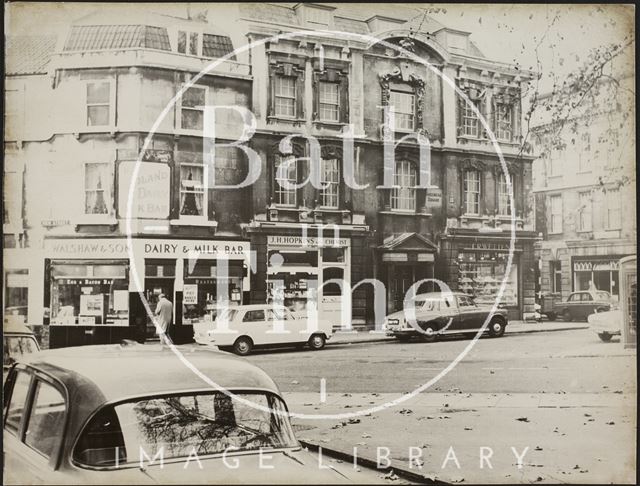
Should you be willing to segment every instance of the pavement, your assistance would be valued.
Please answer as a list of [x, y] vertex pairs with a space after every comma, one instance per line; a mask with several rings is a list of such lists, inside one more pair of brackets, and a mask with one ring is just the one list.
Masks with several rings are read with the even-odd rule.
[[[352, 462], [354, 456], [379, 465], [386, 473], [391, 467], [400, 478], [386, 482], [419, 482], [420, 478], [449, 483], [635, 483], [637, 423], [636, 417], [637, 383], [635, 350], [624, 349], [618, 338], [604, 344], [584, 323], [511, 323], [502, 339], [485, 338], [479, 339], [459, 363], [439, 379], [440, 375], [472, 340], [450, 336], [434, 343], [413, 342], [405, 343], [373, 333], [338, 333], [325, 350], [319, 352], [286, 350], [257, 353], [247, 358], [267, 371], [280, 387], [290, 410], [298, 439], [337, 455], [345, 462]], [[437, 378], [431, 387], [410, 395], [417, 387]]]
[[[586, 329], [590, 328], [587, 322], [542, 321], [510, 321], [505, 330], [505, 333], [514, 334], [541, 332], [548, 332]], [[384, 331], [368, 330], [361, 330], [343, 331], [341, 330], [334, 333], [328, 344], [337, 344], [385, 341], [392, 341], [396, 339], [391, 336], [387, 336]]]

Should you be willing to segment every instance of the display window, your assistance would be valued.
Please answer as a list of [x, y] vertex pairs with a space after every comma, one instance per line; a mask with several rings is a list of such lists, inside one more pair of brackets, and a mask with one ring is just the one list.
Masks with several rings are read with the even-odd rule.
[[[506, 274], [508, 254], [497, 252], [461, 252], [458, 256], [459, 269], [458, 290], [473, 296], [477, 304], [484, 304], [493, 305]], [[501, 303], [510, 306], [518, 306], [518, 266], [513, 260], [502, 297]]]
[[242, 301], [242, 282], [244, 275], [243, 261], [229, 261], [225, 268], [214, 260], [199, 260], [195, 265], [191, 265], [188, 260], [185, 260], [184, 268], [183, 309], [183, 324], [190, 324], [203, 321], [215, 320], [220, 303], [224, 302], [224, 306], [231, 305], [239, 305]]
[[28, 303], [28, 283], [29, 273], [25, 268], [20, 270], [7, 270], [5, 275], [4, 296], [4, 313], [5, 319], [11, 319], [20, 322], [25, 322], [27, 317]]
[[613, 260], [578, 261], [573, 263], [573, 273], [574, 291], [590, 290], [594, 287], [598, 290], [608, 291], [612, 297], [617, 300], [619, 295], [619, 264], [617, 259]]
[[284, 249], [280, 250], [268, 250], [267, 282], [267, 302], [277, 302], [282, 303], [294, 311], [305, 310], [310, 300], [317, 301], [318, 276], [318, 249], [311, 250]]
[[92, 326], [96, 325], [129, 326], [129, 320], [128, 263], [102, 263], [98, 264], [88, 263], [53, 263], [51, 269], [51, 325], [77, 325]]

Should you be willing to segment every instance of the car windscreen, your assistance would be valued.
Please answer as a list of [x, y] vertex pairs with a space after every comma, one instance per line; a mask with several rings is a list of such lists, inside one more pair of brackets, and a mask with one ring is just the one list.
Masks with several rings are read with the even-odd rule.
[[73, 452], [73, 458], [79, 464], [95, 467], [119, 467], [127, 464], [138, 465], [143, 460], [151, 459], [160, 453], [164, 460], [189, 457], [195, 454], [200, 457], [228, 452], [297, 447], [298, 443], [294, 436], [284, 405], [280, 398], [270, 393], [239, 393], [234, 395], [268, 410], [262, 410], [220, 392], [200, 392], [169, 396], [150, 397], [106, 407], [96, 414], [83, 430]]
[[438, 311], [440, 308], [440, 301], [435, 299], [428, 299], [424, 300], [415, 300], [415, 307], [420, 310], [425, 311]]
[[3, 365], [9, 365], [23, 357], [29, 354], [37, 352], [39, 350], [35, 338], [31, 336], [17, 336], [5, 335], [3, 338], [4, 349], [3, 354]]
[[237, 310], [228, 308], [222, 308], [217, 310], [217, 314], [215, 318], [216, 322], [218, 320], [230, 322], [233, 321], [233, 320], [237, 313]]

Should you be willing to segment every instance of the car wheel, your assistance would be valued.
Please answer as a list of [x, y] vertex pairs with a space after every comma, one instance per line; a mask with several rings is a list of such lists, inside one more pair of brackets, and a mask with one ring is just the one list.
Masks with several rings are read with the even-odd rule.
[[490, 322], [489, 327], [489, 332], [492, 337], [500, 337], [504, 334], [505, 330], [505, 325], [503, 321], [499, 319], [495, 319]]
[[308, 342], [309, 346], [312, 350], [320, 350], [325, 347], [326, 340], [324, 336], [324, 335], [319, 334], [315, 334], [310, 337], [310, 338]]
[[571, 322], [572, 318], [571, 313], [569, 309], [565, 309], [563, 312], [562, 317], [563, 315], [563, 321], [567, 322]]
[[251, 339], [247, 337], [239, 337], [235, 342], [233, 346], [234, 352], [239, 355], [244, 356], [248, 355], [252, 351], [253, 343]]
[[431, 325], [432, 324], [427, 324], [423, 329], [422, 327], [422, 332], [420, 333], [420, 337], [422, 341], [427, 342], [434, 342], [437, 338], [436, 330], [435, 326]]
[[604, 332], [598, 334], [599, 338], [604, 342], [607, 342], [611, 340], [612, 336], [611, 334]]
[[547, 317], [550, 321], [554, 321], [556, 318], [557, 317], [555, 313], [553, 312], [551, 312], [546, 314]]

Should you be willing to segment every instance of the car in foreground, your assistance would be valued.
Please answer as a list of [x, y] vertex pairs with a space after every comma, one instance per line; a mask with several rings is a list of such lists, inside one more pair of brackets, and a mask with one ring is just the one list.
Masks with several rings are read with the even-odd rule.
[[[395, 337], [400, 340], [408, 340], [415, 337], [428, 342], [435, 341], [439, 336], [451, 334], [475, 334], [484, 324], [489, 317], [489, 323], [486, 331], [493, 337], [499, 337], [504, 334], [508, 321], [506, 309], [499, 308], [492, 312], [492, 306], [482, 307], [477, 305], [471, 296], [463, 293], [449, 292], [435, 292], [416, 295], [405, 309], [391, 314], [386, 317], [384, 325], [387, 334]], [[415, 326], [410, 322], [414, 321]]]
[[331, 337], [333, 332], [331, 324], [323, 320], [318, 320], [316, 325], [308, 320], [306, 315], [293, 313], [284, 306], [272, 304], [258, 304], [254, 305], [231, 306], [217, 312], [216, 320], [194, 324], [194, 339], [196, 343], [207, 345], [215, 345], [222, 349], [231, 348], [238, 355], [247, 355], [255, 348], [260, 348], [286, 346], [295, 346], [302, 347], [307, 345], [314, 350], [321, 350]]
[[568, 297], [566, 301], [557, 303], [553, 307], [553, 311], [547, 314], [550, 320], [554, 320], [557, 316], [561, 316], [564, 322], [568, 322], [576, 320], [587, 320], [588, 316], [596, 312], [603, 312], [611, 309], [612, 300], [609, 292], [596, 290], [597, 291], [580, 291], [571, 293]]
[[331, 462], [301, 447], [294, 435], [285, 403], [275, 383], [263, 370], [236, 356], [195, 345], [179, 346], [183, 357], [219, 386], [214, 389], [186, 366], [168, 347], [157, 344], [143, 345], [131, 342], [121, 345], [84, 346], [43, 351], [13, 365], [9, 372], [4, 392], [4, 484], [130, 484], [349, 483], [381, 482], [376, 471]]
[[9, 368], [15, 361], [19, 360], [23, 357], [39, 351], [39, 345], [32, 330], [24, 324], [10, 320], [5, 320], [3, 328], [3, 382]]
[[620, 336], [623, 316], [622, 311], [618, 308], [602, 312], [596, 312], [588, 316], [587, 319], [591, 330], [595, 332], [602, 341], [606, 342], [610, 341], [613, 336]]

